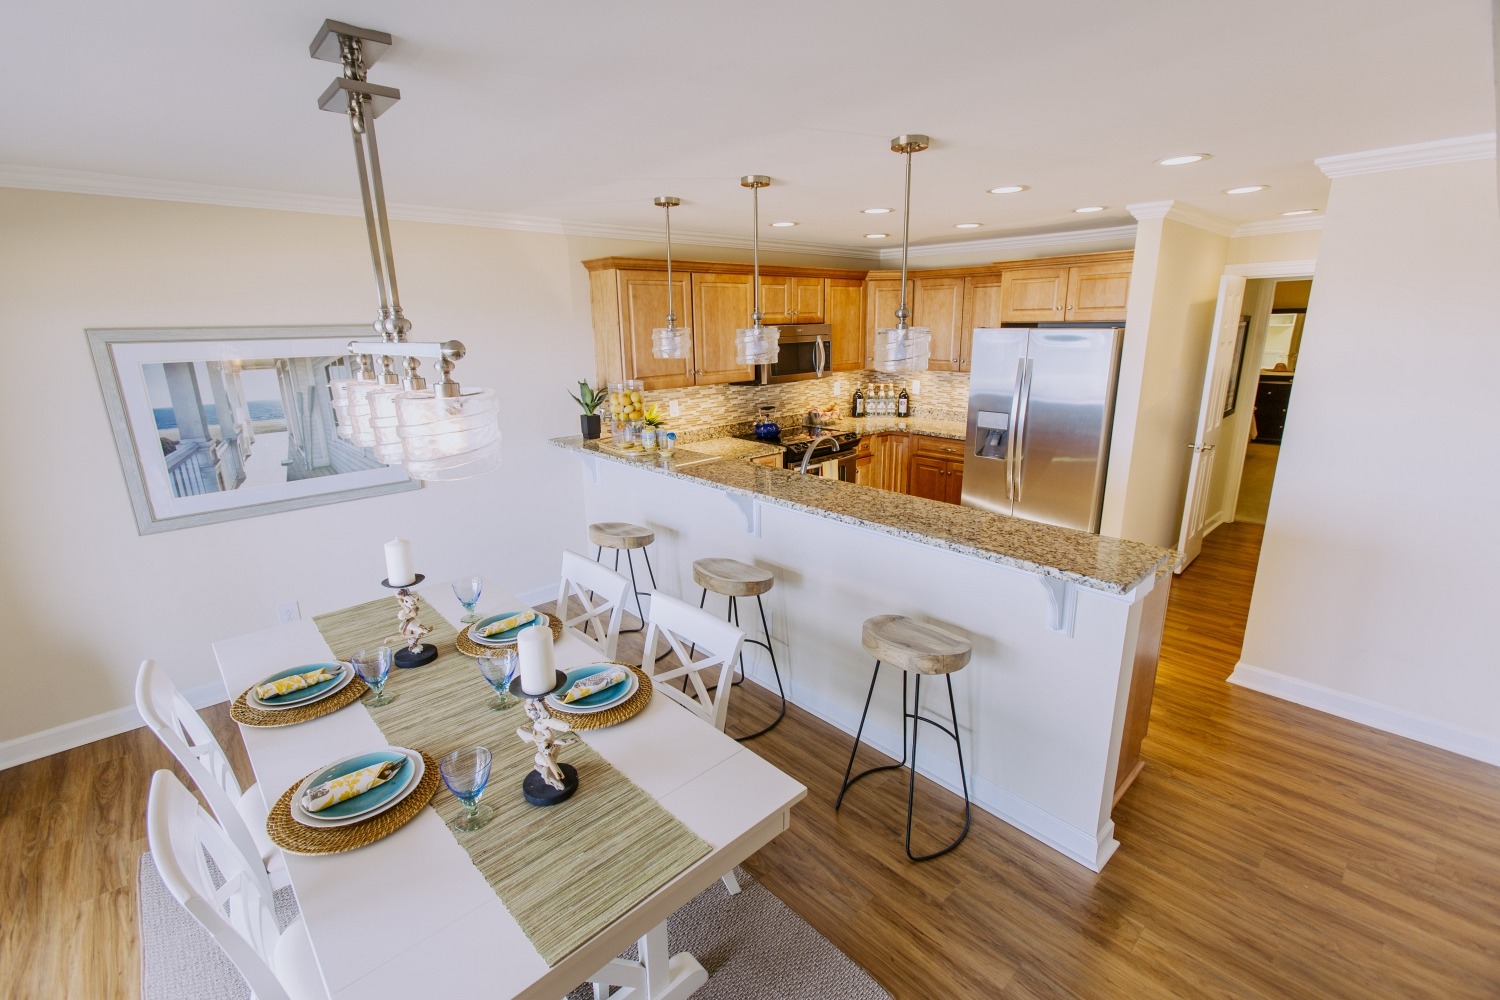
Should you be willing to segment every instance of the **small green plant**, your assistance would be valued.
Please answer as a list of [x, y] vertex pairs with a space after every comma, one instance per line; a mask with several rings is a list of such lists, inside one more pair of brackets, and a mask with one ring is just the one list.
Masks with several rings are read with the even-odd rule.
[[569, 392], [570, 397], [580, 404], [585, 415], [594, 415], [599, 406], [604, 403], [606, 396], [604, 392], [593, 389], [588, 382], [580, 380], [578, 393]]
[[642, 418], [645, 425], [653, 428], [661, 426], [665, 421], [665, 417], [661, 414], [657, 405], [653, 403], [645, 412]]

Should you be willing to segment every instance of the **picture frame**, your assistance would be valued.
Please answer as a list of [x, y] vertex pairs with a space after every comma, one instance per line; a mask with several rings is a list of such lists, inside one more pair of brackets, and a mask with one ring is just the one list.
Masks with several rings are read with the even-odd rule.
[[348, 376], [348, 341], [369, 336], [369, 326], [89, 329], [86, 333], [139, 534], [143, 535], [421, 488], [401, 466], [385, 466], [368, 450], [338, 436], [328, 380]]
[[1239, 320], [1234, 349], [1234, 359], [1230, 373], [1223, 417], [1227, 418], [1235, 412], [1237, 407], [1237, 398], [1240, 387], [1251, 317], [1243, 314]]

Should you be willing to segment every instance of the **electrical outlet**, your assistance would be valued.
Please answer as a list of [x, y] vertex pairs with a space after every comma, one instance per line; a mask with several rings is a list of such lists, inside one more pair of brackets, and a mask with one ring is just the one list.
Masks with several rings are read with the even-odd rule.
[[300, 620], [300, 609], [298, 601], [290, 601], [277, 606], [276, 612], [277, 622], [283, 624], [292, 623]]
[[921, 390], [921, 383], [920, 379], [913, 379], [911, 382], [911, 395], [919, 394]]
[[681, 403], [676, 398], [668, 401], [668, 415], [671, 417], [677, 417], [681, 416]]
[[844, 381], [841, 379], [835, 379], [833, 383], [832, 394], [835, 399], [841, 399], [845, 391]]

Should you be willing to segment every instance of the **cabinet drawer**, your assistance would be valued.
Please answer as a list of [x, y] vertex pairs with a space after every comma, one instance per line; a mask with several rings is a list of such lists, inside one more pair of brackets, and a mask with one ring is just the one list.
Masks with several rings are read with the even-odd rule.
[[962, 460], [964, 443], [960, 440], [913, 434], [913, 454], [933, 458]]

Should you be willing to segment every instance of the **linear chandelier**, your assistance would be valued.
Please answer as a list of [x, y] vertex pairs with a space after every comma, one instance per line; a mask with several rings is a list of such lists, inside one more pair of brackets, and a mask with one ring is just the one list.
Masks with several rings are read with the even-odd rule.
[[878, 371], [889, 373], [922, 371], [928, 369], [930, 357], [930, 328], [908, 326], [908, 320], [911, 314], [907, 305], [907, 262], [908, 258], [911, 176], [911, 154], [927, 149], [930, 143], [929, 136], [914, 134], [899, 136], [891, 140], [891, 150], [905, 155], [905, 191], [903, 221], [900, 302], [896, 315], [896, 327], [876, 330], [873, 367]]
[[[466, 355], [461, 341], [413, 342], [406, 337], [412, 326], [400, 304], [374, 121], [400, 99], [400, 91], [368, 82], [367, 71], [393, 42], [390, 34], [326, 19], [309, 48], [313, 58], [342, 64], [344, 74], [329, 85], [318, 101], [320, 109], [347, 115], [354, 146], [363, 211], [378, 296], [378, 313], [372, 327], [380, 339], [349, 342], [351, 377], [329, 381], [339, 436], [359, 447], [371, 448], [379, 462], [404, 465], [413, 478], [430, 481], [462, 479], [495, 469], [499, 464], [501, 436], [498, 421], [498, 396], [492, 388], [463, 390], [452, 376], [454, 363]], [[418, 372], [422, 358], [433, 360], [440, 376], [432, 388]], [[398, 357], [404, 371], [396, 373]]]

